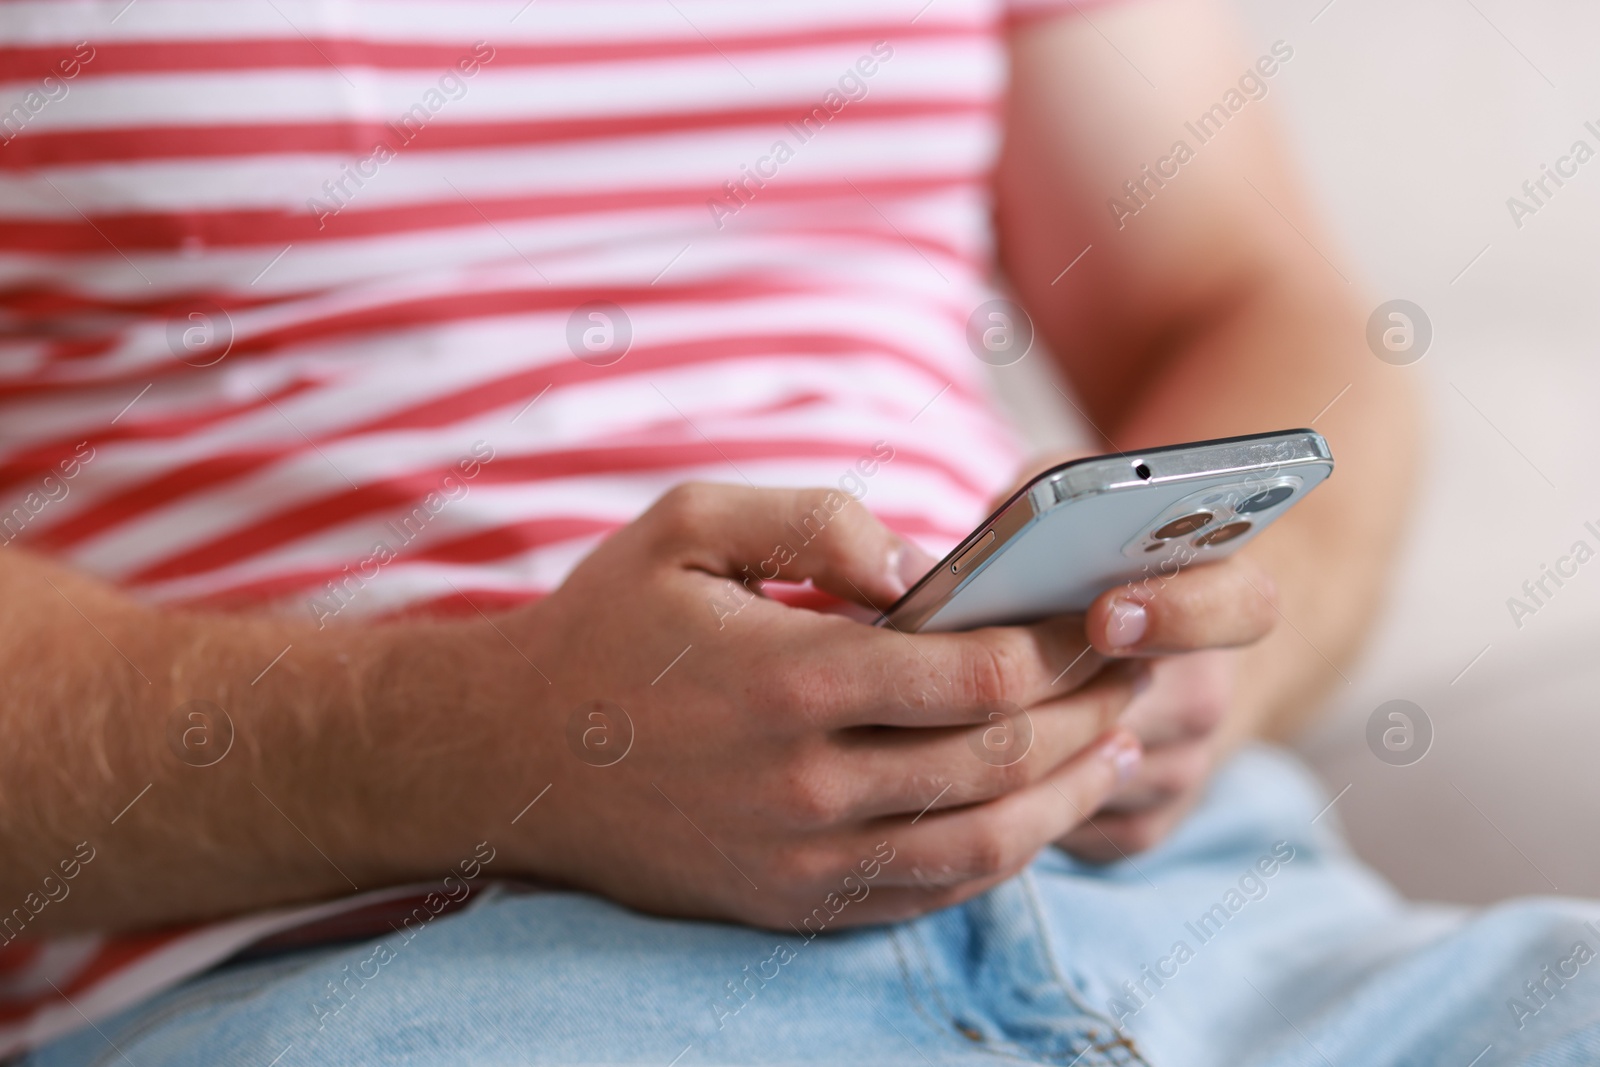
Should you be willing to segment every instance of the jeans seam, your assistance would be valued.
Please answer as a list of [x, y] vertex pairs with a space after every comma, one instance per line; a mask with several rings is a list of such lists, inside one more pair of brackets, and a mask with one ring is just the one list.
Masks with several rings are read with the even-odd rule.
[[[1061, 1064], [1067, 1067], [1093, 1067], [1114, 1062], [1107, 1058], [1114, 1048], [1128, 1048], [1127, 1038], [1119, 1033], [1117, 1041], [1101, 1042], [1093, 1035], [1080, 1029], [1083, 1046], [1074, 1041], [1072, 1054], [1037, 1053], [1013, 1042], [996, 1042], [984, 1034], [978, 1041], [963, 1036], [958, 1039], [960, 1016], [951, 1008], [940, 987], [918, 923], [889, 928], [890, 942], [894, 949], [909, 1003], [920, 1019], [936, 1034], [942, 1043], [969, 1053], [978, 1053], [1013, 1063], [1040, 1064]], [[910, 951], [915, 953], [931, 997], [924, 997], [916, 989], [913, 969], [901, 937], [910, 942]], [[1060, 976], [1052, 958], [1051, 976], [1060, 982]], [[1099, 1017], [1091, 1012], [1084, 1012], [1085, 1016], [1098, 1021]], [[1074, 997], [1071, 1002], [1081, 1010], [1081, 1004]], [[1135, 1052], [1135, 1063], [1144, 1063]]]
[[[890, 928], [890, 942], [893, 947], [908, 1001], [915, 1012], [932, 1031], [944, 1037], [954, 1028], [955, 1018], [950, 1012], [936, 981], [925, 947], [921, 943], [915, 925], [910, 927]], [[937, 1004], [937, 1010], [931, 1011], [923, 996], [917, 991], [913, 974], [902, 940], [903, 931], [912, 944], [921, 965], [924, 978]], [[942, 1025], [937, 1017], [941, 1012], [948, 1016], [949, 1027]]]
[[1148, 1062], [1134, 1043], [1133, 1037], [1107, 1015], [1093, 1008], [1066, 975], [1050, 942], [1036, 883], [1031, 870], [1024, 870], [1018, 880], [1022, 886], [1042, 956], [1052, 978], [1068, 999], [1087, 1020], [1104, 1026], [1118, 1039], [1107, 1042], [1098, 1042], [1092, 1033], [1084, 1034], [1091, 1043], [1089, 1049], [1109, 1056], [1113, 1049], [1122, 1049], [1128, 1057], [1127, 1063], [1149, 1067]]
[[[922, 942], [919, 929], [913, 924], [908, 927], [891, 928], [889, 932], [910, 1004], [917, 1015], [929, 1028], [940, 1042], [966, 1052], [976, 1052], [1010, 1061], [1037, 1064], [1040, 1060], [1015, 1050], [1015, 1046], [999, 1046], [986, 1036], [977, 1042], [965, 1037], [957, 1038], [959, 1017], [950, 1007], [939, 987], [926, 947]], [[917, 992], [911, 966], [901, 939], [902, 934], [910, 941], [937, 1009], [932, 1011], [927, 999]], [[1094, 1067], [1087, 1063], [1081, 1063], [1078, 1067]], [[938, 1017], [941, 1013], [945, 1016], [944, 1024]]]

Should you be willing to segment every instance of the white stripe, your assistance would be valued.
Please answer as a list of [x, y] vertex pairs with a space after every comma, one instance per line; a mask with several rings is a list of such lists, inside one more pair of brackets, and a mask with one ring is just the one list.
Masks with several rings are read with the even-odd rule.
[[[724, 0], [675, 0], [676, 7], [651, 0], [605, 0], [605, 19], [595, 19], [591, 0], [540, 0], [512, 22], [527, 0], [478, 0], [442, 4], [422, 2], [366, 2], [333, 5], [319, 0], [274, 0], [275, 6], [264, 4], [217, 4], [207, 0], [140, 0], [134, 10], [114, 24], [110, 21], [127, 0], [101, 0], [95, 5], [63, 5], [57, 0], [9, 0], [0, 6], [0, 25], [17, 44], [72, 43], [92, 31], [95, 41], [194, 40], [294, 36], [290, 23], [311, 36], [345, 35], [400, 42], [487, 38], [536, 44], [615, 40], [615, 27], [626, 26], [629, 39], [699, 42], [695, 27], [709, 35], [810, 29], [819, 25], [874, 25], [910, 21], [926, 0], [880, 0], [868, 6], [856, 0], [814, 0], [805, 4], [728, 2]], [[918, 21], [991, 20], [1000, 5], [994, 0], [939, 0], [939, 8]]]

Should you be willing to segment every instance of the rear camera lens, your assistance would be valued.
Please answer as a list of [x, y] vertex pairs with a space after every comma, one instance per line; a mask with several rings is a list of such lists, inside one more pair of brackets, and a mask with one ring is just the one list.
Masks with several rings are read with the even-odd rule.
[[1212, 546], [1230, 541], [1244, 535], [1252, 528], [1252, 523], [1245, 521], [1237, 521], [1225, 524], [1203, 534], [1195, 539], [1196, 544], [1202, 546]]
[[1292, 487], [1279, 485], [1255, 494], [1242, 501], [1235, 510], [1241, 514], [1249, 514], [1267, 510], [1280, 504], [1292, 496], [1294, 491]]
[[1213, 520], [1213, 513], [1206, 511], [1198, 511], [1169, 521], [1154, 531], [1152, 536], [1159, 540], [1167, 540], [1187, 535], [1202, 528]]

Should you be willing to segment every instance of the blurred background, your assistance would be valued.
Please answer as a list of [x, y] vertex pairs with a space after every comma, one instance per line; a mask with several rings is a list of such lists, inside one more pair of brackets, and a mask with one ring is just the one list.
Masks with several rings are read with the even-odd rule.
[[[1518, 625], [1506, 604], [1561, 557], [1581, 538], [1600, 551], [1600, 482], [1600, 157], [1590, 160], [1518, 228], [1505, 202], [1582, 139], [1600, 153], [1600, 86], [1600, 6], [1542, 0], [1298, 0], [1292, 2], [1240, 1], [1244, 56], [1257, 56], [1282, 38], [1296, 53], [1271, 82], [1270, 97], [1336, 247], [1328, 255], [1356, 267], [1365, 310], [1394, 298], [1415, 302], [1430, 319], [1434, 337], [1423, 359], [1410, 366], [1427, 398], [1431, 422], [1415, 517], [1378, 625], [1362, 660], [1299, 747], [1321, 776], [1356, 849], [1413, 897], [1478, 903], [1523, 893], [1600, 896], [1600, 767], [1600, 557], [1590, 560]], [[1415, 747], [1384, 762], [1368, 744], [1368, 720], [1391, 699], [1414, 702], [1434, 735], [1420, 760]], [[1069, 410], [1009, 371], [1001, 389], [1043, 447], [1078, 438]], [[1040, 374], [1044, 361], [1024, 360], [1018, 367]]]

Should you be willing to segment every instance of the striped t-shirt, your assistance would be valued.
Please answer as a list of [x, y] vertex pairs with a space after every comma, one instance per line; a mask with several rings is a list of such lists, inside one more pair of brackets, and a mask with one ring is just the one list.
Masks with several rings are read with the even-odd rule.
[[[486, 611], [546, 595], [603, 538], [682, 480], [841, 488], [933, 553], [952, 547], [1014, 473], [1020, 452], [989, 401], [969, 319], [992, 297], [989, 176], [996, 156], [1006, 21], [1050, 4], [1000, 0], [272, 0], [0, 0], [0, 541], [51, 555], [151, 603], [306, 614], [322, 623], [412, 611]], [[31, 939], [26, 907], [0, 927], [0, 1055], [126, 1005], [265, 935], [349, 906], [345, 903], [139, 937]], [[116, 829], [84, 827], [87, 842]]]

